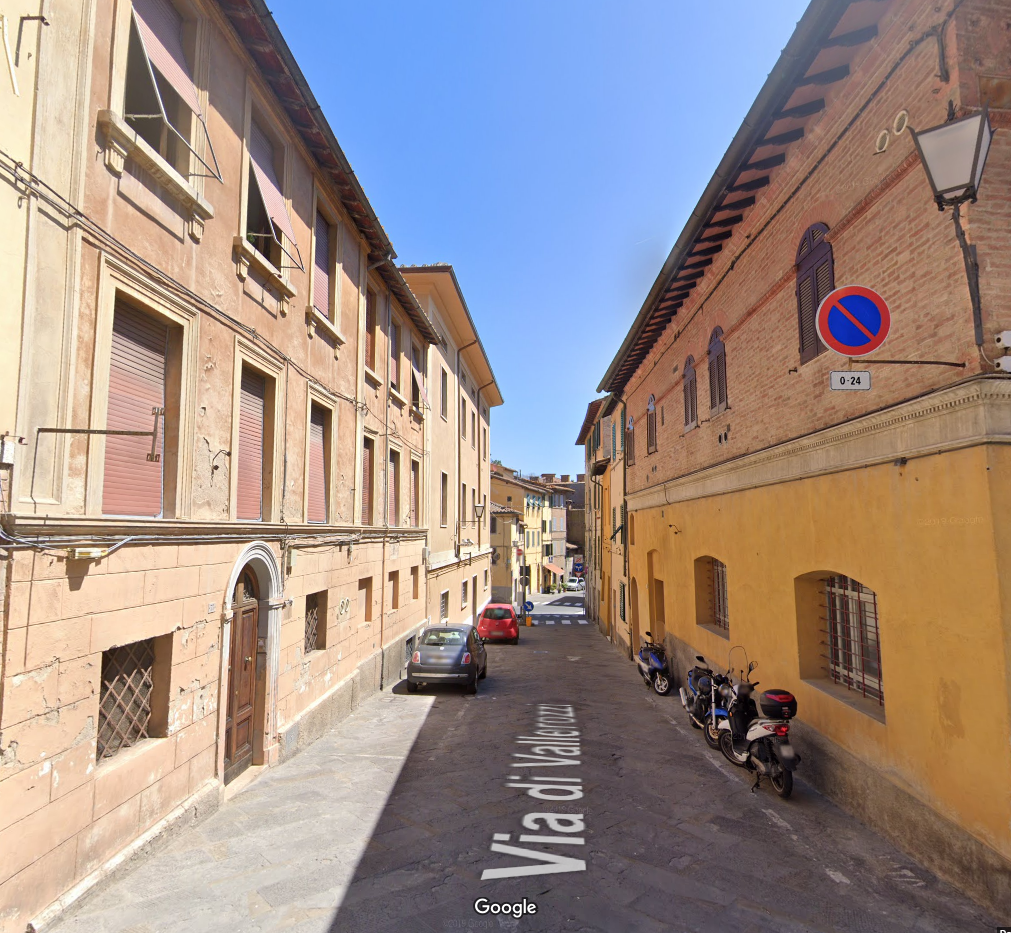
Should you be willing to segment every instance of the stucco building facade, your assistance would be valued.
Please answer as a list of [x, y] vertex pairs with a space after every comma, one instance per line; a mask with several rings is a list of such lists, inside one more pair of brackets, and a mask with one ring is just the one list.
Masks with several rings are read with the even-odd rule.
[[[15, 931], [123, 852], [176, 821], [214, 809], [227, 782], [293, 754], [368, 694], [398, 681], [413, 634], [431, 617], [431, 553], [451, 551], [433, 506], [432, 477], [442, 470], [430, 379], [447, 337], [458, 347], [477, 334], [439, 306], [420, 303], [395, 263], [393, 249], [263, 1], [56, 0], [45, 7], [49, 26], [28, 23], [16, 76], [22, 95], [0, 95], [5, 134], [0, 155], [0, 215], [15, 247], [3, 255], [5, 280], [24, 284], [0, 294], [4, 335], [0, 381], [3, 600], [0, 691], [0, 931]], [[482, 350], [479, 360], [463, 357], [482, 441], [454, 474], [486, 495], [489, 409], [502, 402]], [[488, 595], [486, 530], [465, 560], [475, 602]], [[24, 2], [10, 13], [38, 14]]]

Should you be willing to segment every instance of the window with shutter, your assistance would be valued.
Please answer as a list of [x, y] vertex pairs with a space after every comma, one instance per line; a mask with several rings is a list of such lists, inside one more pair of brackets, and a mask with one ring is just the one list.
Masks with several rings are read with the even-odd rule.
[[329, 475], [326, 440], [327, 430], [327, 411], [322, 407], [313, 403], [310, 413], [309, 434], [307, 521], [311, 523], [325, 523], [328, 519], [328, 499]]
[[163, 445], [168, 327], [122, 303], [117, 303], [114, 312], [108, 391], [107, 430], [148, 432], [157, 430], [152, 459], [152, 437], [113, 435], [106, 436], [103, 496], [103, 511], [107, 514], [157, 517], [163, 514]]
[[420, 479], [420, 463], [412, 459], [411, 466], [410, 509], [410, 524], [413, 528], [419, 526]]
[[446, 527], [448, 523], [448, 503], [449, 487], [448, 489], [449, 479], [448, 474], [442, 472], [441, 489], [440, 523], [442, 527]]
[[625, 444], [626, 452], [626, 460], [629, 465], [634, 465], [635, 459], [635, 448], [634, 425], [633, 417], [629, 416], [627, 423]]
[[709, 363], [708, 364], [711, 414], [719, 413], [728, 407], [725, 354], [725, 346], [722, 340], [723, 332], [720, 327], [716, 327], [713, 331], [710, 338], [708, 352]]
[[332, 303], [331, 299], [330, 272], [331, 255], [330, 242], [330, 224], [322, 213], [317, 212], [315, 230], [313, 280], [313, 306], [318, 312], [329, 320], [331, 316]]
[[802, 237], [796, 254], [796, 293], [798, 309], [799, 350], [801, 363], [807, 363], [826, 349], [817, 336], [816, 319], [817, 309], [826, 296], [834, 289], [834, 264], [832, 248], [825, 238], [828, 231], [827, 225], [819, 223], [808, 228]]
[[388, 526], [395, 526], [399, 524], [400, 509], [399, 494], [400, 478], [399, 474], [400, 458], [399, 453], [391, 451], [389, 457], [389, 466], [387, 479], [388, 489]]
[[239, 421], [239, 448], [238, 455], [236, 517], [241, 520], [262, 520], [264, 469], [264, 442], [266, 387], [266, 380], [264, 376], [244, 366], [241, 375]]
[[395, 320], [391, 315], [390, 332], [390, 378], [391, 388], [395, 391], [399, 391], [400, 375], [400, 350], [399, 346], [400, 328]]
[[287, 256], [298, 269], [303, 268], [296, 241], [295, 235], [278, 179], [275, 163], [275, 146], [266, 132], [254, 121], [250, 126], [250, 134], [248, 142], [250, 164], [249, 185], [247, 196], [247, 239], [276, 266], [280, 264], [279, 251]]
[[448, 385], [448, 372], [444, 369], [441, 370], [441, 396], [440, 409], [441, 417], [448, 420], [448, 398], [449, 394]]
[[651, 394], [648, 399], [647, 404], [647, 452], [650, 453], [657, 451], [657, 437], [656, 420], [655, 397]]
[[372, 439], [366, 437], [363, 443], [362, 466], [362, 525], [373, 525], [373, 514], [372, 495], [374, 476], [373, 458], [374, 448]]
[[684, 365], [683, 383], [685, 427], [689, 429], [697, 426], [697, 388], [694, 356], [689, 356]]
[[365, 365], [374, 372], [376, 364], [376, 293], [368, 288], [366, 296], [365, 347]]

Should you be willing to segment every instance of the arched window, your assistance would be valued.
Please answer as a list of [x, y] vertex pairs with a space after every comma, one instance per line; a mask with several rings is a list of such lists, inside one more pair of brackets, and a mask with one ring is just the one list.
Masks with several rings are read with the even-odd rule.
[[818, 356], [825, 348], [817, 336], [816, 313], [821, 302], [834, 288], [834, 271], [832, 247], [825, 237], [829, 230], [825, 224], [817, 223], [806, 230], [799, 244], [796, 257], [796, 295], [797, 299], [800, 361], [804, 363]]
[[728, 408], [725, 346], [722, 339], [723, 333], [721, 327], [716, 327], [711, 334], [708, 350], [708, 361], [710, 404], [711, 414], [716, 414]]
[[697, 387], [694, 356], [689, 356], [684, 365], [683, 380], [685, 428], [690, 429], [696, 427], [698, 422], [697, 407]]
[[626, 460], [629, 465], [634, 464], [635, 460], [634, 427], [634, 421], [632, 416], [629, 416], [627, 421], [625, 442], [626, 456]]
[[647, 452], [655, 452], [657, 448], [656, 414], [655, 405], [655, 398], [651, 393], [647, 403]]

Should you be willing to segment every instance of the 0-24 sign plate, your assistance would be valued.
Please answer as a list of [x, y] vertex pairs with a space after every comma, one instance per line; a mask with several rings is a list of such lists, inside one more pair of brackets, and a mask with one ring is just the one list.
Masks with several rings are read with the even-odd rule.
[[867, 371], [831, 371], [830, 376], [830, 389], [841, 391], [866, 391], [871, 389], [871, 373]]

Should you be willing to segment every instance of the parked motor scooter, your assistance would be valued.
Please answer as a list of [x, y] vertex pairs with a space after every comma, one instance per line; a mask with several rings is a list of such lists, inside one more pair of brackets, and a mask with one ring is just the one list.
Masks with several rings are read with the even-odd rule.
[[663, 645], [653, 642], [651, 631], [645, 633], [647, 639], [641, 647], [635, 660], [639, 671], [647, 685], [651, 686], [657, 694], [666, 695], [670, 692], [672, 685], [666, 651]]
[[788, 798], [792, 792], [794, 771], [801, 760], [789, 742], [789, 720], [797, 713], [797, 701], [788, 691], [778, 689], [765, 691], [760, 695], [761, 717], [753, 697], [754, 688], [759, 682], [750, 682], [750, 675], [757, 665], [752, 661], [748, 666], [748, 679], [740, 682], [731, 688], [727, 718], [720, 720], [718, 727], [720, 750], [731, 763], [755, 772], [756, 778], [753, 790], [760, 786], [761, 777], [768, 776], [779, 797]]

